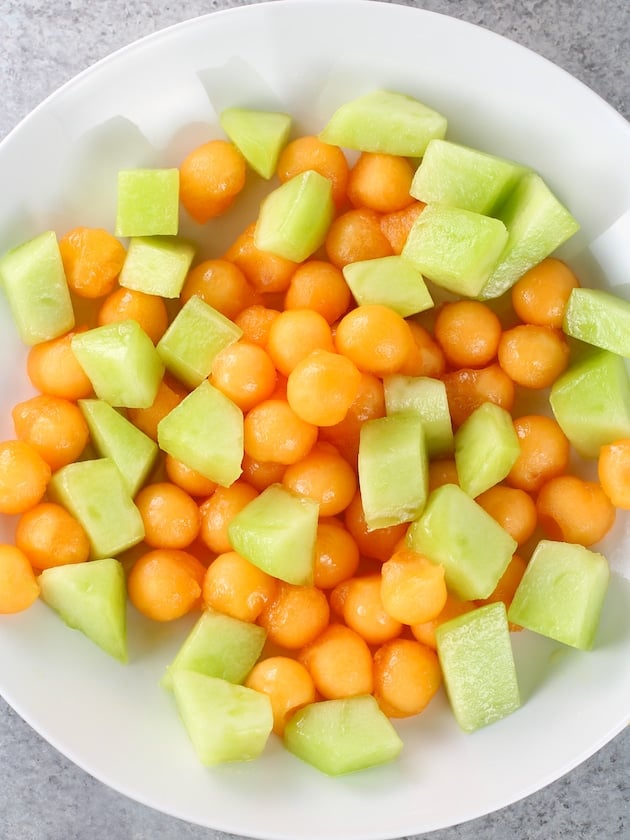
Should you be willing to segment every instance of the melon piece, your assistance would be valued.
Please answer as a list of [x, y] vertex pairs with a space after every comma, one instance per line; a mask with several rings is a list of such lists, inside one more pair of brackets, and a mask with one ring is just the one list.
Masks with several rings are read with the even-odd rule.
[[194, 294], [181, 308], [157, 344], [157, 350], [168, 371], [188, 387], [195, 388], [211, 373], [213, 361], [218, 352], [239, 339], [242, 335], [242, 329], [198, 296]]
[[240, 476], [244, 450], [243, 437], [243, 415], [241, 409], [205, 379], [158, 423], [158, 444], [162, 450], [221, 486], [229, 486]]
[[89, 428], [91, 441], [97, 453], [114, 461], [131, 496], [134, 497], [146, 480], [157, 459], [158, 447], [154, 441], [132, 423], [121, 413], [105, 401], [96, 399], [82, 399], [77, 401]]
[[564, 312], [563, 329], [566, 334], [582, 341], [630, 359], [630, 301], [603, 290], [583, 288], [572, 289]]
[[52, 475], [48, 490], [51, 499], [62, 505], [81, 523], [89, 538], [93, 560], [115, 556], [142, 541], [145, 535], [142, 517], [115, 462], [108, 457], [67, 464]]
[[374, 697], [370, 695], [359, 695], [354, 697], [319, 701], [306, 705], [293, 714], [287, 723], [284, 732], [284, 744], [290, 752], [329, 776], [337, 776], [392, 762], [401, 752], [403, 743], [387, 716], [383, 713]]
[[460, 487], [472, 497], [476, 497], [505, 478], [520, 455], [520, 445], [510, 413], [494, 403], [486, 402], [473, 411], [455, 433], [455, 461]]
[[223, 679], [235, 683], [242, 683], [259, 658], [266, 639], [266, 631], [260, 626], [207, 608], [198, 620], [180, 648], [161, 681], [162, 686], [168, 689], [173, 688], [173, 675], [178, 671], [184, 669]]
[[269, 180], [274, 174], [280, 154], [289, 139], [292, 122], [291, 115], [284, 113], [232, 107], [222, 111], [220, 115], [220, 124], [229, 138], [239, 150], [252, 169], [263, 178]]
[[319, 506], [313, 499], [295, 494], [280, 484], [273, 484], [264, 490], [235, 515], [228, 527], [229, 538], [234, 550], [271, 576], [296, 585], [313, 585], [314, 550], [317, 532]]
[[490, 596], [508, 565], [517, 547], [516, 541], [472, 498], [456, 484], [446, 484], [434, 490], [429, 496], [422, 516], [409, 527], [406, 540], [409, 547], [444, 567], [447, 586], [452, 593], [462, 601], [483, 599]]
[[444, 678], [445, 687], [453, 713], [460, 727], [469, 733], [500, 720], [520, 708], [520, 695], [504, 602], [499, 601], [465, 613], [439, 625], [435, 632], [438, 655]]
[[508, 611], [509, 620], [532, 631], [579, 649], [586, 650], [592, 649], [610, 578], [609, 565], [604, 556], [580, 545], [557, 541], [541, 540], [534, 551], [520, 582]]
[[22, 341], [30, 346], [61, 336], [71, 330], [75, 324], [75, 317], [57, 238], [54, 231], [46, 231], [7, 252], [0, 261], [0, 277], [15, 324]]
[[427, 452], [430, 458], [443, 456], [452, 453], [454, 440], [446, 389], [443, 381], [432, 377], [416, 377], [399, 374], [392, 374], [383, 377], [385, 406], [387, 415], [408, 411], [416, 413], [422, 421]]
[[129, 289], [170, 299], [177, 298], [180, 294], [195, 253], [195, 246], [187, 240], [173, 237], [147, 236], [131, 238], [119, 278], [120, 285]]
[[630, 380], [626, 364], [621, 356], [606, 350], [597, 350], [574, 362], [552, 385], [550, 393], [550, 404], [555, 418], [574, 447], [584, 458], [598, 458], [600, 446], [630, 437]]
[[415, 520], [422, 512], [428, 495], [428, 459], [421, 417], [411, 412], [405, 412], [369, 420], [361, 426], [358, 456], [358, 473], [363, 511], [368, 530], [388, 527]]
[[413, 264], [425, 277], [441, 287], [455, 294], [470, 297], [476, 297], [484, 287], [507, 243], [508, 233], [504, 223], [500, 220], [467, 210], [436, 204], [427, 204], [414, 223], [402, 251], [402, 256]]
[[355, 150], [413, 157], [423, 157], [429, 141], [446, 136], [447, 120], [445, 116], [410, 96], [385, 90], [375, 90], [343, 104], [335, 112], [319, 136], [325, 142]]
[[302, 262], [314, 253], [323, 243], [335, 213], [332, 195], [332, 182], [314, 170], [308, 170], [293, 177], [267, 195], [261, 205], [254, 235], [255, 244], [257, 248], [295, 262]]
[[358, 305], [378, 304], [388, 306], [404, 318], [431, 308], [435, 304], [420, 272], [402, 256], [393, 255], [385, 257], [359, 261], [345, 265], [342, 270], [345, 279]]
[[110, 655], [124, 663], [128, 661], [126, 622], [126, 587], [124, 570], [121, 563], [112, 557], [75, 564], [69, 564], [45, 569], [38, 578], [42, 600], [58, 613], [68, 627], [78, 630]]
[[140, 169], [119, 170], [118, 177], [118, 189], [115, 234], [122, 237], [144, 237], [158, 235], [176, 235], [178, 231], [179, 217], [179, 172], [177, 168]]
[[136, 320], [130, 320], [112, 323], [74, 334], [71, 340], [72, 351], [91, 382], [97, 397], [117, 407], [148, 408], [153, 404], [164, 373], [164, 365], [152, 341]]
[[173, 689], [178, 710], [200, 762], [207, 767], [229, 762], [249, 761], [258, 757], [263, 751], [273, 727], [273, 716], [271, 702], [267, 695], [244, 686], [196, 672], [180, 669], [173, 674]]

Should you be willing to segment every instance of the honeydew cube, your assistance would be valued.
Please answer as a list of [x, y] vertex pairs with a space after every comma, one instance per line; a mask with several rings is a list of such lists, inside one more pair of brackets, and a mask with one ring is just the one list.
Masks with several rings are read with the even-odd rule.
[[319, 505], [313, 499], [295, 494], [280, 484], [273, 484], [264, 490], [235, 515], [228, 527], [229, 538], [233, 548], [250, 562], [272, 576], [289, 583], [300, 585], [313, 585], [314, 552], [317, 532]]
[[119, 278], [120, 286], [133, 290], [170, 299], [179, 297], [195, 252], [195, 246], [186, 240], [173, 237], [147, 236], [145, 237], [135, 237], [130, 240], [127, 252]]
[[112, 558], [142, 541], [145, 535], [142, 517], [131, 496], [127, 485], [114, 461], [108, 457], [70, 463], [53, 474], [48, 488], [51, 499], [62, 505], [80, 522], [87, 534], [91, 548], [92, 559]]
[[71, 330], [75, 324], [75, 317], [56, 235], [54, 231], [46, 231], [7, 252], [0, 261], [0, 279], [18, 332], [23, 342], [30, 346], [61, 336]]
[[448, 122], [445, 116], [410, 96], [385, 90], [375, 90], [343, 104], [337, 109], [319, 136], [325, 142], [355, 150], [421, 158], [432, 139], [445, 137]]
[[606, 291], [598, 289], [577, 288], [572, 290], [565, 309], [563, 324], [563, 329], [566, 334], [572, 337], [630, 359], [630, 301]]
[[228, 487], [241, 475], [241, 464], [244, 452], [243, 435], [243, 415], [241, 409], [205, 379], [158, 423], [158, 444], [162, 450], [216, 483]]
[[158, 343], [157, 350], [168, 371], [185, 384], [192, 388], [196, 387], [210, 374], [215, 357], [220, 351], [240, 338], [242, 334], [241, 328], [207, 303], [199, 296], [193, 295], [181, 308]]
[[261, 205], [255, 229], [254, 240], [257, 248], [295, 262], [302, 262], [314, 253], [323, 243], [334, 216], [334, 205], [332, 197], [332, 182], [314, 170], [309, 170], [293, 177], [267, 195]]
[[505, 478], [520, 455], [520, 446], [510, 413], [494, 403], [486, 402], [473, 411], [455, 433], [455, 461], [460, 487], [472, 497], [476, 497]]
[[508, 565], [517, 547], [516, 541], [472, 498], [456, 484], [446, 484], [436, 489], [430, 494], [421, 517], [410, 525], [406, 539], [408, 546], [444, 567], [447, 586], [452, 593], [462, 601], [483, 599], [490, 596]]
[[179, 217], [179, 172], [177, 168], [137, 169], [121, 170], [118, 174], [118, 190], [115, 235], [125, 237], [142, 237], [158, 235], [176, 235], [178, 231]]
[[438, 654], [448, 698], [458, 724], [464, 731], [469, 733], [500, 720], [518, 709], [521, 704], [520, 695], [504, 602], [496, 602], [465, 613], [438, 626], [435, 631]]
[[532, 631], [579, 649], [587, 650], [592, 648], [599, 622], [610, 577], [609, 564], [604, 556], [580, 545], [557, 541], [541, 540], [534, 551], [508, 610], [509, 620]]
[[292, 122], [291, 116], [285, 113], [232, 107], [220, 112], [220, 124], [229, 138], [240, 151], [253, 170], [268, 181], [274, 174], [280, 154], [289, 139]]
[[466, 210], [437, 204], [430, 204], [425, 207], [412, 226], [401, 255], [409, 261], [428, 279], [451, 293], [474, 298], [481, 292], [503, 251], [508, 239], [508, 233], [504, 223], [500, 220]]
[[348, 264], [342, 268], [344, 277], [358, 305], [379, 304], [388, 306], [405, 318], [431, 308], [434, 302], [421, 274], [414, 266], [401, 256], [394, 255], [385, 257], [359, 261]]
[[384, 764], [394, 760], [401, 752], [403, 743], [387, 716], [381, 711], [375, 698], [369, 695], [360, 695], [355, 697], [319, 701], [303, 707], [292, 715], [284, 730], [284, 744], [290, 752], [329, 776], [337, 776]]
[[131, 319], [101, 326], [73, 335], [71, 342], [72, 351], [91, 382], [97, 397], [117, 407], [148, 408], [153, 404], [164, 373], [164, 365], [153, 343], [137, 321]]
[[389, 527], [414, 520], [420, 515], [426, 502], [428, 491], [428, 459], [422, 421], [417, 414], [406, 412], [366, 421], [361, 427], [358, 455], [358, 474], [363, 510], [368, 530]]
[[427, 452], [430, 458], [443, 456], [452, 452], [454, 440], [446, 389], [444, 381], [430, 377], [416, 377], [399, 374], [392, 374], [383, 377], [385, 406], [387, 415], [410, 411], [415, 413], [421, 418], [423, 427]]

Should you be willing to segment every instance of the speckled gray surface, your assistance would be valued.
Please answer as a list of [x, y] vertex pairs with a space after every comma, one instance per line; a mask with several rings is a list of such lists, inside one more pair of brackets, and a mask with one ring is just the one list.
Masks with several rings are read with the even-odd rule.
[[[184, 823], [131, 801], [94, 780], [49, 746], [0, 699], [0, 840], [222, 840], [232, 836]], [[246, 4], [240, 0], [181, 1], [177, 3], [109, 0], [108, 4], [79, 0], [45, 2], [34, 0], [0, 0], [1, 41], [0, 45], [0, 138], [52, 91], [76, 73], [112, 51], [165, 26], [217, 9]], [[600, 0], [596, 3], [571, 0], [435, 0], [405, 3], [458, 17], [494, 30], [542, 54], [587, 84], [622, 114], [630, 118], [630, 3], [626, 0]], [[425, 840], [624, 840], [630, 836], [630, 728], [584, 763], [545, 789], [509, 807], [463, 825], [424, 835]], [[518, 761], [518, 756], [502, 756], [507, 762]]]

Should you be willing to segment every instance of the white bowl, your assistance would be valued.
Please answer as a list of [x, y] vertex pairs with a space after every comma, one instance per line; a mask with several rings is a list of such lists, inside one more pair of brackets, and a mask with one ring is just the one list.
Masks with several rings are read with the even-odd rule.
[[[340, 0], [313, 2], [306, 0], [243, 7], [186, 22], [142, 40], [90, 68], [43, 103], [0, 144], [0, 252], [51, 226], [61, 233], [78, 223], [112, 226], [115, 172], [124, 166], [176, 165], [190, 145], [217, 130], [217, 112], [227, 105], [280, 108], [294, 114], [297, 131], [319, 131], [336, 106], [375, 87], [411, 93], [449, 117], [449, 137], [525, 163], [538, 170], [581, 223], [581, 230], [561, 252], [588, 285], [622, 288], [629, 276], [630, 127], [617, 113], [583, 85], [539, 56], [483, 29], [439, 15], [402, 6]], [[272, 743], [259, 761], [209, 770], [199, 765], [169, 697], [157, 682], [191, 622], [152, 627], [129, 609], [131, 665], [120, 666], [77, 633], [71, 632], [42, 604], [0, 621], [0, 691], [17, 712], [58, 750], [101, 781], [133, 799], [191, 822], [232, 833], [276, 840], [321, 840], [322, 836], [358, 840], [399, 837], [453, 825], [496, 810], [547, 785], [589, 757], [622, 729], [630, 715], [630, 521], [623, 515], [601, 547], [609, 557], [614, 574], [594, 650], [585, 654], [525, 632], [514, 636], [515, 656], [524, 703], [517, 713], [470, 736], [458, 730], [443, 696], [436, 697], [424, 714], [397, 724], [406, 746], [398, 762], [338, 780], [325, 777]], [[0, 304], [0, 440], [12, 435], [9, 406], [32, 392], [24, 374], [25, 349], [19, 344], [3, 298]], [[0, 541], [10, 538], [13, 524], [5, 518], [0, 524]]]

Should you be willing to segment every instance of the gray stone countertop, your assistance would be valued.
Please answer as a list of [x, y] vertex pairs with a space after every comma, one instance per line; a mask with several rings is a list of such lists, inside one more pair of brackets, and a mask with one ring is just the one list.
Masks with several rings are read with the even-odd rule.
[[[177, 4], [136, 0], [111, 0], [106, 4], [83, 0], [0, 0], [1, 36], [0, 41], [0, 138], [4, 137], [19, 120], [62, 83], [110, 52], [165, 26], [215, 10], [246, 4], [240, 0], [181, 0]], [[221, 840], [229, 835], [181, 822], [132, 801], [94, 780], [46, 743], [0, 698], [0, 839], [5, 840]], [[432, 0], [406, 3], [467, 20], [497, 32], [547, 57], [589, 86], [624, 116], [630, 118], [630, 3], [626, 0], [519, 0]], [[422, 836], [427, 840], [620, 840], [630, 838], [630, 729], [625, 730], [586, 762], [545, 789], [495, 813], [468, 823]]]

